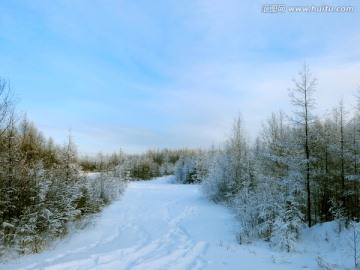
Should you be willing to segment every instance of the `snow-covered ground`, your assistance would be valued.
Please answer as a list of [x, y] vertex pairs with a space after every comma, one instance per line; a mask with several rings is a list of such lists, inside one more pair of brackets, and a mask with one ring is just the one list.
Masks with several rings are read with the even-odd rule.
[[128, 269], [158, 270], [163, 269], [212, 269], [216, 270], [223, 269], [342, 269], [351, 267], [351, 258], [348, 254], [341, 238], [335, 231], [336, 223], [331, 223], [317, 226], [306, 232], [299, 243], [299, 251], [292, 254], [272, 251], [266, 243], [260, 243], [240, 246], [236, 243], [233, 231], [234, 223], [232, 215], [225, 207], [214, 204], [202, 196], [199, 186], [170, 184], [167, 177], [149, 181], [130, 183], [123, 198], [105, 209], [98, 218], [93, 225], [78, 231], [60, 242], [51, 250], [38, 254], [24, 256], [17, 260], [0, 265], [0, 269], [107, 269], [111, 270]]

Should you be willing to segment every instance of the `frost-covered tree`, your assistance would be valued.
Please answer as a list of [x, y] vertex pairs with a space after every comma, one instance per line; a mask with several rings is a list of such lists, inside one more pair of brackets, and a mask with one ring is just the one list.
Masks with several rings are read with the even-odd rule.
[[199, 183], [203, 181], [207, 177], [208, 171], [208, 162], [209, 160], [207, 151], [193, 150], [195, 151], [189, 151], [180, 156], [174, 166], [174, 176], [175, 176], [173, 181], [177, 183], [190, 184]]
[[349, 225], [349, 231], [347, 236], [346, 237], [346, 241], [348, 245], [350, 255], [353, 257], [355, 270], [356, 269], [358, 269], [360, 265], [360, 223], [355, 221], [351, 221]]
[[15, 110], [16, 99], [15, 99], [13, 91], [11, 90], [10, 83], [6, 80], [4, 78], [0, 77], [0, 136], [10, 128], [14, 120]]
[[273, 232], [270, 239], [271, 243], [276, 249], [283, 250], [290, 252], [296, 250], [296, 242], [298, 238], [300, 230], [303, 228], [304, 224], [302, 221], [303, 219], [303, 214], [299, 211], [299, 207], [289, 200], [286, 204], [278, 205], [277, 213], [273, 227]]
[[[296, 212], [298, 217], [304, 217], [301, 215], [302, 203], [302, 197], [300, 196], [302, 189], [301, 184], [301, 174], [298, 174], [302, 167], [300, 160], [296, 154], [298, 150], [296, 140], [297, 134], [285, 121], [284, 113], [280, 112], [277, 114], [273, 114], [263, 126], [260, 139], [261, 150], [257, 157], [257, 167], [260, 173], [256, 193], [257, 199], [257, 226], [258, 236], [263, 239], [272, 243], [274, 247], [291, 251], [290, 244], [293, 235], [297, 235], [298, 231], [281, 231], [285, 228], [294, 228], [303, 224], [301, 218], [288, 218]], [[280, 239], [283, 241], [288, 241], [289, 248], [285, 248], [285, 244], [279, 244]], [[291, 221], [293, 224], [286, 224]]]
[[160, 176], [161, 175], [169, 175], [173, 174], [175, 169], [175, 165], [172, 163], [171, 162], [170, 157], [166, 155], [162, 161], [161, 165], [159, 169]]
[[225, 144], [224, 149], [220, 151], [211, 157], [212, 160], [210, 164], [217, 163], [209, 167], [209, 171], [204, 181], [204, 189], [210, 197], [216, 201], [224, 201], [229, 202], [242, 190], [246, 192], [254, 188], [255, 184], [253, 165], [251, 159], [251, 153], [245, 128], [243, 118], [242, 120], [241, 116], [235, 119], [232, 132]]
[[282, 198], [288, 194], [287, 183], [290, 181], [289, 176], [290, 167], [289, 150], [289, 135], [290, 131], [285, 122], [284, 113], [280, 112], [277, 114], [273, 113], [269, 119], [263, 125], [262, 131], [258, 140], [259, 147], [257, 157], [257, 167], [260, 174], [259, 187], [257, 191], [258, 201], [258, 225], [259, 235], [266, 240], [269, 240], [273, 232], [273, 229], [276, 216], [279, 214], [277, 205], [281, 205], [283, 203]]
[[347, 195], [346, 178], [348, 170], [348, 166], [351, 164], [348, 159], [349, 155], [349, 143], [347, 131], [347, 127], [348, 127], [346, 119], [347, 113], [342, 99], [340, 99], [337, 107], [333, 111], [334, 133], [334, 139], [331, 146], [331, 149], [335, 163], [332, 167], [333, 175], [333, 187], [336, 199], [340, 201], [345, 210], [347, 207], [347, 201], [346, 199]]
[[208, 160], [208, 171], [207, 175], [202, 183], [202, 189], [206, 196], [215, 202], [219, 202], [224, 201], [225, 197], [226, 183], [225, 171], [226, 163], [222, 150], [215, 150], [213, 149], [210, 153]]
[[192, 183], [196, 182], [196, 177], [195, 179], [196, 174], [196, 170], [195, 157], [193, 156], [181, 156], [177, 162], [175, 163], [174, 174], [175, 178], [174, 181], [178, 183], [184, 183], [182, 184], [188, 183]]
[[59, 163], [58, 170], [59, 174], [58, 178], [59, 177], [67, 184], [71, 183], [76, 181], [80, 170], [80, 168], [77, 161], [77, 150], [70, 132], [69, 133], [68, 139], [64, 146], [60, 149], [58, 157]]
[[255, 183], [253, 165], [251, 159], [251, 151], [248, 142], [247, 134], [245, 130], [244, 122], [240, 116], [234, 121], [232, 133], [225, 144], [223, 149], [217, 152], [213, 152], [210, 156], [209, 168], [207, 175], [204, 180], [203, 187], [206, 194], [216, 202], [231, 202], [234, 197], [241, 191], [247, 192], [255, 188]]
[[304, 176], [307, 199], [306, 198], [307, 218], [308, 226], [312, 227], [311, 188], [311, 158], [312, 154], [310, 146], [312, 138], [311, 137], [310, 129], [315, 119], [315, 117], [312, 112], [315, 105], [314, 94], [316, 90], [317, 79], [313, 75], [307, 64], [304, 64], [298, 78], [293, 80], [295, 85], [294, 88], [289, 90], [290, 99], [295, 108], [294, 115], [292, 118], [294, 124], [298, 127], [300, 132], [298, 133], [300, 137], [298, 142], [300, 143], [303, 150], [303, 161], [305, 166], [303, 174]]

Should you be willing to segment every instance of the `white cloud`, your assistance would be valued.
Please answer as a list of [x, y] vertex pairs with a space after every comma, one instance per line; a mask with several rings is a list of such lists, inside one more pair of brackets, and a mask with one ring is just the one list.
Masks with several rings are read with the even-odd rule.
[[[68, 127], [73, 129], [80, 152], [116, 151], [119, 147], [129, 151], [144, 151], [149, 147], [205, 147], [224, 140], [230, 130], [233, 119], [241, 112], [250, 134], [254, 137], [272, 111], [291, 110], [287, 90], [293, 86], [292, 80], [300, 69], [303, 61], [307, 61], [319, 80], [317, 98], [319, 114], [336, 104], [338, 97], [343, 96], [347, 104], [353, 103], [352, 95], [359, 84], [360, 42], [358, 11], [353, 14], [262, 14], [260, 2], [228, 0], [223, 1], [190, 0], [186, 1], [155, 1], [138, 3], [133, 1], [78, 1], [49, 3], [45, 1], [33, 1], [16, 5], [17, 9], [3, 5], [0, 9], [7, 17], [1, 21], [4, 25], [0, 32], [5, 41], [0, 44], [0, 58], [7, 64], [0, 66], [0, 75], [9, 76], [23, 100], [20, 104], [46, 134], [61, 142], [66, 139]], [[306, 0], [294, 4], [314, 4]], [[328, 4], [339, 4], [337, 0]]]

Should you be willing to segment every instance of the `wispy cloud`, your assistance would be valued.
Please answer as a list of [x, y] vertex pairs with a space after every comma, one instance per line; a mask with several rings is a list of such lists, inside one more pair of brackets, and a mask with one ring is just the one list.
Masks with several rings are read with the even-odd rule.
[[[319, 79], [317, 96], [318, 112], [322, 113], [336, 104], [340, 95], [350, 104], [353, 100], [352, 96], [360, 82], [357, 75], [360, 67], [359, 3], [347, 1], [340, 5], [357, 5], [354, 13], [308, 14], [303, 13], [263, 14], [260, 7], [267, 2], [225, 0], [220, 2], [203, 0], [169, 1], [50, 1], [37, 0], [25, 2], [19, 0], [1, 4], [0, 55], [0, 75], [10, 78], [14, 89], [22, 99], [19, 106], [44, 132], [59, 142], [66, 139], [68, 129], [71, 128], [81, 153], [112, 152], [120, 148], [133, 152], [162, 147], [205, 147], [221, 143], [230, 128], [234, 117], [241, 111], [251, 135], [255, 136], [264, 120], [276, 109], [290, 110], [287, 89], [292, 87], [292, 81], [305, 60]], [[293, 5], [314, 5], [313, 0], [292, 1]], [[338, 1], [328, 0], [327, 5], [339, 5]]]

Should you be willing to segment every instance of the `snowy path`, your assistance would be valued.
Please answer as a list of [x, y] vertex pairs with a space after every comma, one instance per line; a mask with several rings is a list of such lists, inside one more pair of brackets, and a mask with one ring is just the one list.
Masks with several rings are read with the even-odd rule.
[[25, 256], [14, 262], [0, 265], [0, 269], [47, 269], [51, 270], [64, 269], [105, 269], [114, 270], [127, 269], [135, 270], [140, 269], [149, 270], [154, 269], [159, 270], [184, 269], [188, 270], [207, 269], [291, 269], [309, 268], [301, 263], [296, 265], [290, 263], [291, 259], [280, 254], [275, 256], [266, 248], [246, 246], [241, 246], [236, 243], [232, 232], [233, 218], [226, 208], [212, 203], [202, 197], [199, 186], [193, 185], [177, 185], [167, 183], [167, 178], [161, 178], [156, 180], [130, 183], [125, 194], [122, 199], [105, 209], [94, 225], [78, 232], [59, 244], [52, 250], [38, 254]]
[[212, 205], [201, 196], [197, 186], [176, 185], [168, 184], [166, 178], [156, 180], [130, 183], [124, 196], [121, 201], [117, 202], [105, 209], [95, 226], [78, 232], [66, 243], [59, 244], [55, 250], [25, 257], [14, 263], [6, 264], [6, 269], [203, 269], [213, 265], [213, 269], [218, 269], [219, 262], [212, 262], [209, 256], [209, 246], [218, 246], [224, 242], [220, 235], [228, 235], [232, 225], [232, 217], [223, 207]]

